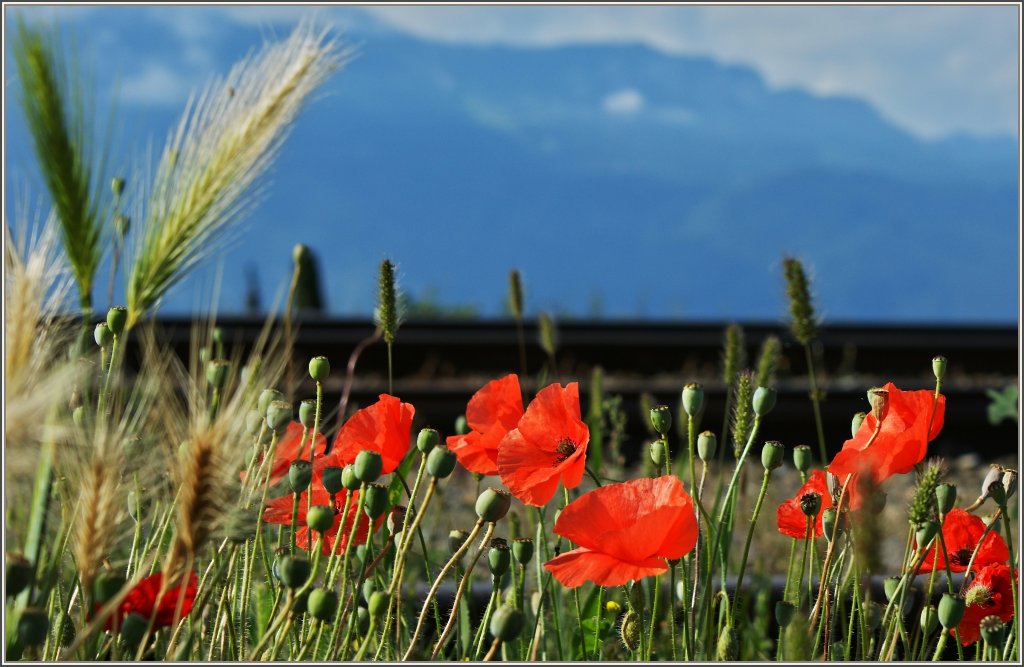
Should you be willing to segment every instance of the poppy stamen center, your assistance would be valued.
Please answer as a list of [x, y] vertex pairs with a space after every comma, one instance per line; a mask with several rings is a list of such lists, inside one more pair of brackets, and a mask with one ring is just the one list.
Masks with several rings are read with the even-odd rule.
[[564, 438], [558, 442], [556, 449], [556, 455], [555, 465], [559, 464], [563, 462], [576, 452], [577, 444], [572, 439]]
[[974, 550], [964, 547], [950, 554], [950, 562], [956, 565], [966, 567], [970, 562]]

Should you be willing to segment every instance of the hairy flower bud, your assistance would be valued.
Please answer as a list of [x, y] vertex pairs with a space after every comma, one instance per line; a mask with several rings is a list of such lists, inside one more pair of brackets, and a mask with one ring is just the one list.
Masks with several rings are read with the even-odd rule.
[[485, 521], [493, 523], [498, 521], [506, 515], [511, 504], [511, 497], [509, 493], [501, 489], [488, 488], [483, 491], [477, 499], [475, 507], [477, 515]]
[[706, 463], [714, 459], [717, 452], [717, 438], [713, 432], [708, 430], [698, 434], [697, 445], [698, 454], [702, 461]]
[[316, 424], [316, 419], [317, 403], [315, 399], [305, 399], [300, 402], [299, 407], [299, 423], [306, 429], [312, 429]]
[[116, 336], [120, 336], [123, 331], [127, 321], [127, 309], [124, 307], [113, 307], [108, 310], [106, 319], [107, 325], [111, 333]]

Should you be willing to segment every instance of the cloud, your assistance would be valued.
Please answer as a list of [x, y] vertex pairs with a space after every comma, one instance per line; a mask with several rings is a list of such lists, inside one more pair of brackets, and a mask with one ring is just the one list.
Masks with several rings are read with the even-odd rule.
[[149, 106], [180, 106], [185, 102], [194, 84], [192, 79], [160, 63], [151, 62], [146, 64], [140, 72], [126, 77], [123, 82], [120, 92], [121, 99], [127, 103]]
[[602, 104], [604, 111], [612, 115], [626, 116], [633, 115], [642, 110], [645, 105], [645, 99], [641, 93], [634, 89], [629, 88], [614, 92], [608, 95], [603, 99]]

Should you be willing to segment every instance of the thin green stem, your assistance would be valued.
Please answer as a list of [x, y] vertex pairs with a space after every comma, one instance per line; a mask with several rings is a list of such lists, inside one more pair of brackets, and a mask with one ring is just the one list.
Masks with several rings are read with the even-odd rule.
[[822, 419], [820, 407], [820, 394], [817, 386], [816, 375], [813, 359], [813, 355], [809, 344], [805, 344], [804, 346], [808, 371], [808, 377], [810, 388], [810, 397], [812, 402], [822, 465], [825, 465], [828, 460]]

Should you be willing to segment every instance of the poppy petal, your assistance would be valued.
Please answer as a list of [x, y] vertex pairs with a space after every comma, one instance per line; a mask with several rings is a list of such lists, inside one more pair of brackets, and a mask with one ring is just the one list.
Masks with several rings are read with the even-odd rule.
[[639, 580], [645, 577], [663, 573], [669, 568], [663, 559], [650, 558], [638, 563], [632, 563], [619, 560], [610, 555], [594, 551], [581, 547], [560, 555], [545, 563], [544, 567], [564, 586], [572, 588], [577, 587], [589, 580], [600, 586], [616, 586], [624, 584], [631, 580]]
[[373, 450], [381, 454], [383, 465], [382, 474], [389, 474], [397, 468], [407, 453], [411, 444], [411, 427], [415, 409], [411, 404], [403, 403], [396, 397], [382, 393], [376, 403], [353, 414], [339, 431], [332, 448], [333, 459], [343, 465], [354, 462], [359, 452], [366, 450]]

